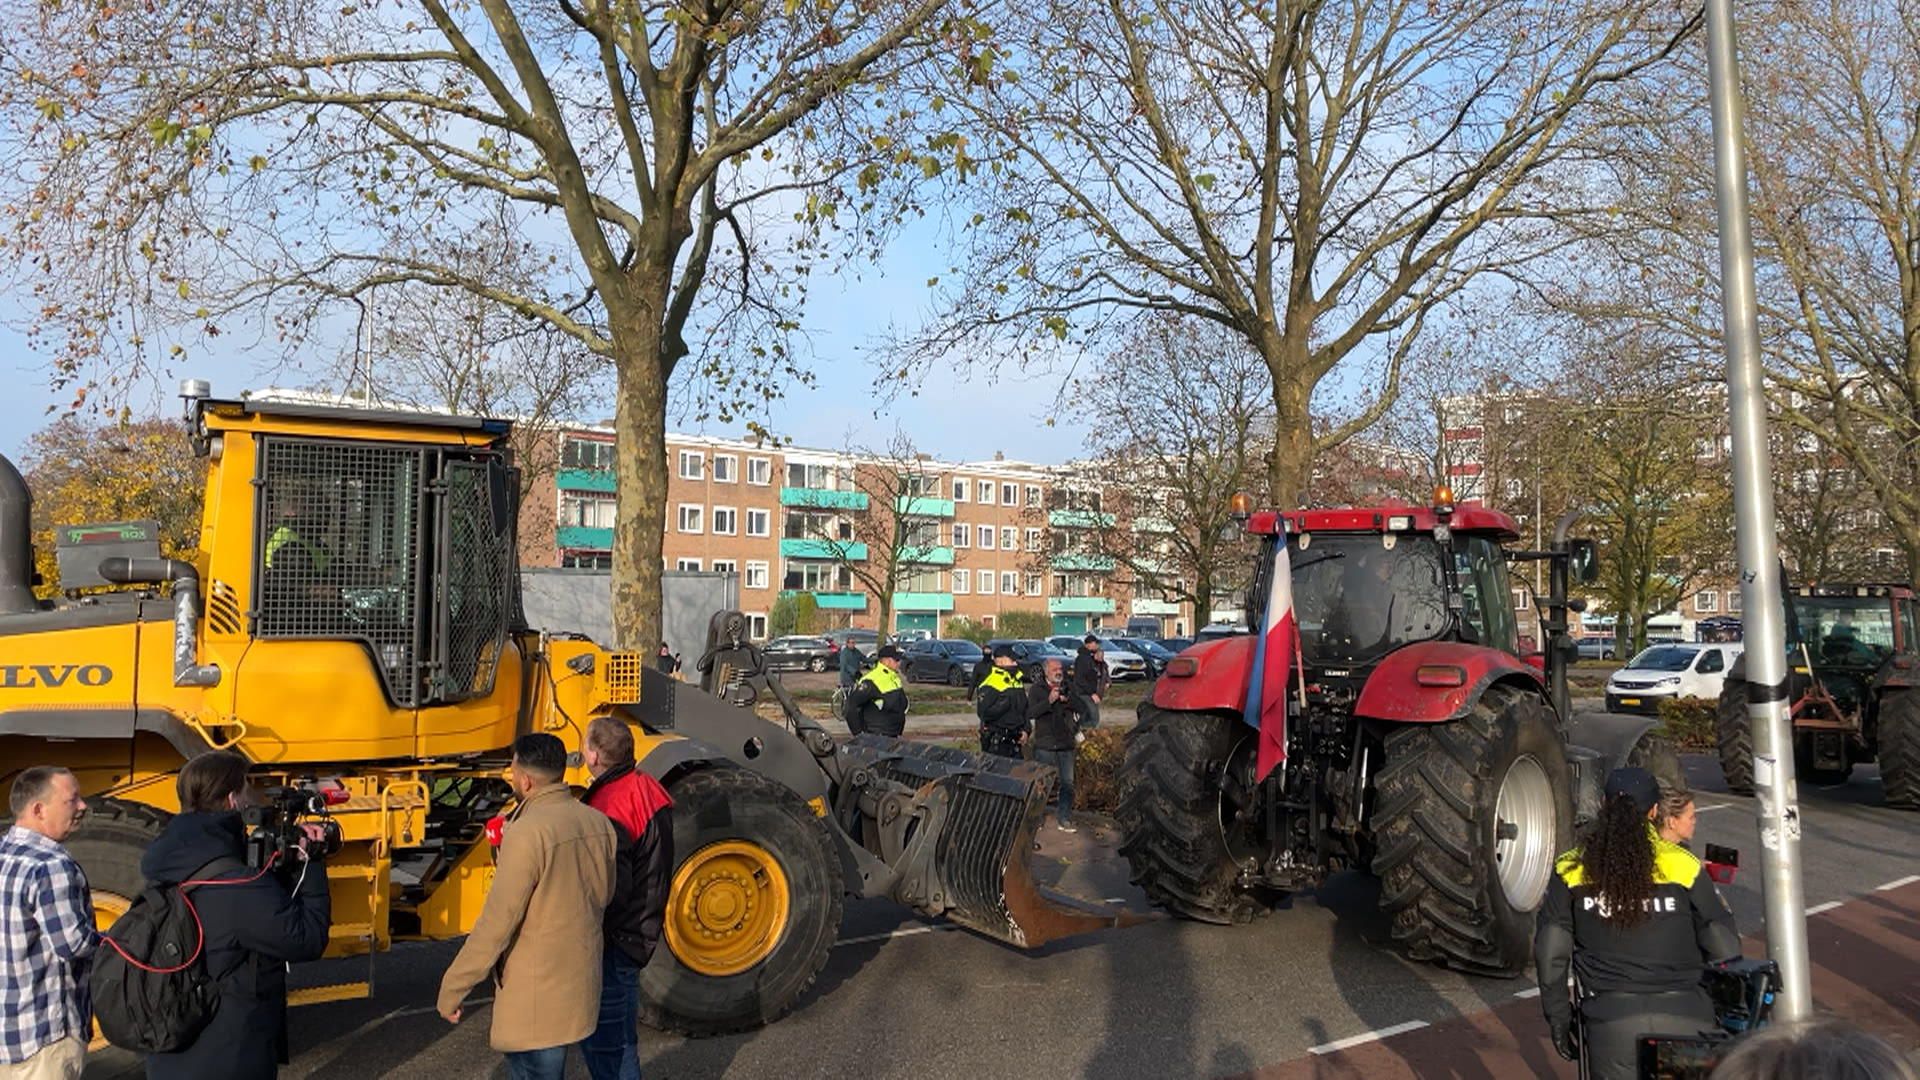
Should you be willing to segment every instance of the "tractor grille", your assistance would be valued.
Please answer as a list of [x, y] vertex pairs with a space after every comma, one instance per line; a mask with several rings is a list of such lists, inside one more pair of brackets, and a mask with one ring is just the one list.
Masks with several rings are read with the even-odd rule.
[[608, 652], [599, 669], [599, 698], [610, 704], [631, 704], [641, 700], [641, 683], [645, 660], [640, 653], [630, 651]]

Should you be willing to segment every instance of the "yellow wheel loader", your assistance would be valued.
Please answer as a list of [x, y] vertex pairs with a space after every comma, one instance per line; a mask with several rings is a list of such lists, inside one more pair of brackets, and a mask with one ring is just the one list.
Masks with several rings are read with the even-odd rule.
[[[399, 940], [455, 938], [472, 928], [494, 872], [486, 822], [509, 805], [508, 748], [518, 734], [547, 730], [567, 742], [580, 786], [579, 747], [589, 720], [611, 714], [634, 726], [639, 766], [662, 781], [672, 796], [675, 868], [662, 948], [642, 974], [644, 1020], [695, 1036], [751, 1028], [787, 1013], [825, 965], [847, 897], [885, 897], [1020, 947], [1114, 923], [1113, 915], [1040, 894], [1027, 874], [1027, 857], [1053, 774], [1044, 767], [867, 735], [843, 744], [801, 712], [766, 670], [737, 612], [714, 617], [698, 688], [662, 676], [637, 653], [607, 650], [584, 638], [529, 632], [518, 613], [515, 473], [502, 420], [213, 398], [199, 381], [184, 384], [190, 439], [208, 462], [201, 541], [192, 563], [161, 558], [151, 522], [57, 528], [62, 601], [35, 599], [29, 493], [16, 468], [0, 457], [0, 784], [34, 763], [72, 767], [92, 810], [69, 845], [90, 878], [98, 920], [108, 925], [142, 889], [137, 860], [176, 807], [174, 773], [188, 757], [226, 747], [247, 756], [260, 786], [323, 789], [344, 844], [326, 866], [334, 909], [329, 956], [368, 956], [366, 979], [300, 992], [307, 1003], [369, 994], [375, 955]], [[761, 720], [752, 706], [769, 693], [781, 704], [784, 723]]]

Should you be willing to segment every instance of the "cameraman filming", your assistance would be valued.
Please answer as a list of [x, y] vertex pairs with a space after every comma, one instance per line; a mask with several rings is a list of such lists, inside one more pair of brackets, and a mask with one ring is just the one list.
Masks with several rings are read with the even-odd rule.
[[[1730, 913], [1698, 858], [1681, 846], [1661, 839], [1654, 829], [1662, 794], [1652, 773], [1638, 768], [1621, 768], [1607, 775], [1601, 812], [1579, 847], [1558, 858], [1540, 913], [1535, 948], [1540, 997], [1556, 1050], [1569, 1061], [1585, 1053], [1594, 1080], [1630, 1080], [1637, 1072], [1637, 1039], [1643, 1035], [1691, 1036], [1717, 1026], [1713, 1004], [1701, 986], [1704, 965], [1740, 956], [1740, 945]], [[1578, 976], [1582, 1030], [1577, 1039], [1569, 972]]]
[[185, 881], [208, 881], [192, 893], [203, 929], [206, 970], [219, 988], [219, 1003], [212, 1020], [184, 1050], [148, 1056], [145, 1073], [150, 1079], [211, 1077], [235, 1080], [275, 1077], [279, 1065], [288, 1063], [286, 963], [318, 959], [326, 948], [330, 924], [329, 892], [320, 850], [326, 836], [319, 826], [302, 826], [290, 865], [247, 866], [247, 830], [241, 812], [257, 803], [247, 779], [247, 760], [234, 752], [220, 750], [190, 759], [178, 774], [177, 789], [181, 809], [142, 857], [141, 871], [151, 885], [176, 885]]

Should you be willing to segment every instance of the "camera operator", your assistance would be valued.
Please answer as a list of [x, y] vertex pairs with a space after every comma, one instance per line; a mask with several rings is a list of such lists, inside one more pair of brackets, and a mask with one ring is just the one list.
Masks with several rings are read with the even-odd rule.
[[247, 783], [247, 761], [235, 752], [219, 751], [192, 758], [181, 770], [176, 783], [181, 810], [144, 854], [140, 870], [151, 885], [177, 885], [185, 880], [210, 882], [192, 891], [203, 929], [206, 970], [219, 988], [219, 1004], [211, 1022], [184, 1051], [150, 1055], [145, 1072], [150, 1079], [211, 1077], [235, 1080], [273, 1077], [287, 1060], [286, 963], [319, 959], [327, 944], [331, 916], [327, 880], [319, 845], [325, 836], [318, 826], [304, 826], [291, 865], [250, 868], [246, 863], [247, 832], [240, 813], [257, 802]]
[[[1542, 1004], [1557, 1052], [1572, 1061], [1584, 1050], [1595, 1080], [1628, 1080], [1636, 1075], [1636, 1042], [1642, 1034], [1691, 1036], [1716, 1025], [1713, 1004], [1701, 987], [1703, 965], [1739, 956], [1740, 946], [1731, 915], [1696, 856], [1654, 832], [1662, 794], [1652, 774], [1641, 768], [1616, 769], [1606, 778], [1602, 811], [1580, 846], [1559, 858], [1540, 913], [1535, 949]], [[1576, 1043], [1569, 971], [1580, 979], [1585, 1046]]]

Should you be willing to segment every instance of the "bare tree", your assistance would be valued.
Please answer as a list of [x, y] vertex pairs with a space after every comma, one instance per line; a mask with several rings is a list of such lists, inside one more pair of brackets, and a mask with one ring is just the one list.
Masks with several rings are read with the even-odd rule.
[[[787, 345], [811, 261], [891, 174], [938, 172], [946, 158], [927, 150], [901, 155], [875, 145], [877, 114], [853, 87], [888, 81], [922, 58], [944, 0], [836, 0], [788, 5], [725, 0], [486, 0], [317, 5], [289, 0], [165, 0], [141, 6], [15, 2], [0, 9], [0, 75], [16, 121], [9, 134], [11, 246], [34, 292], [38, 332], [57, 348], [55, 382], [121, 384], [210, 336], [252, 333], [294, 351], [340, 303], [397, 284], [467, 293], [565, 336], [614, 367], [619, 504], [614, 555], [614, 625], [622, 646], [658, 641], [668, 393], [675, 378], [697, 378], [711, 389], [710, 409], [726, 420], [806, 374]], [[492, 212], [489, 199], [512, 206], [511, 229], [538, 246], [548, 272], [526, 284], [475, 274], [442, 239]], [[718, 307], [696, 305], [711, 281]]]
[[[1266, 482], [1277, 501], [1294, 505], [1307, 486], [1314, 454], [1371, 425], [1394, 401], [1400, 372], [1433, 311], [1484, 275], [1506, 273], [1556, 239], [1544, 219], [1586, 206], [1585, 194], [1555, 182], [1570, 150], [1569, 122], [1592, 100], [1662, 64], [1697, 23], [1652, 0], [1617, 0], [1545, 7], [1506, 0], [1475, 4], [1396, 0], [1197, 7], [1177, 0], [1046, 0], [1013, 13], [998, 40], [963, 69], [963, 86], [946, 88], [981, 163], [957, 286], [942, 295], [944, 316], [912, 344], [940, 355], [1002, 337], [1037, 348], [1134, 311], [1171, 311], [1219, 324], [1246, 342], [1266, 368], [1276, 428]], [[1316, 430], [1314, 399], [1324, 380], [1353, 356], [1376, 361], [1383, 375], [1368, 408]]]

